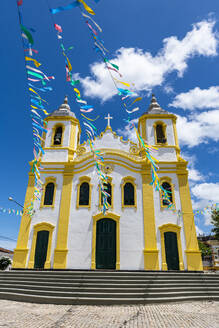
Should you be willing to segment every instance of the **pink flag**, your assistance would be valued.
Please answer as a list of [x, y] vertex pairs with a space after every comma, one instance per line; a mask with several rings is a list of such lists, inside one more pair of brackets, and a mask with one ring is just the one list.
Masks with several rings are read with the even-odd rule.
[[59, 32], [62, 33], [62, 27], [60, 25], [56, 24], [54, 24], [55, 29]]

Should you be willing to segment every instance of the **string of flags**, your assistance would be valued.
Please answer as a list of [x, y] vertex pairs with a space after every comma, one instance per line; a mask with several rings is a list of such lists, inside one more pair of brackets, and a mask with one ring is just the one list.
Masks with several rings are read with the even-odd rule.
[[[25, 56], [25, 62], [30, 98], [30, 114], [32, 121], [34, 146], [33, 151], [34, 157], [32, 171], [35, 177], [34, 195], [32, 201], [23, 212], [9, 209], [0, 208], [0, 212], [19, 215], [24, 212], [31, 216], [33, 212], [33, 204], [35, 199], [39, 199], [42, 188], [42, 182], [40, 178], [40, 156], [45, 153], [41, 145], [45, 138], [48, 129], [42, 115], [48, 115], [47, 108], [48, 102], [41, 97], [41, 93], [45, 93], [53, 89], [46, 84], [55, 78], [45, 73], [41, 70], [41, 64], [36, 57], [39, 51], [33, 48], [34, 42], [33, 34], [36, 30], [26, 27], [23, 23], [22, 14], [20, 9], [24, 0], [17, 0], [18, 13], [22, 40]], [[130, 83], [122, 80], [123, 76], [120, 71], [118, 65], [109, 59], [109, 51], [105, 48], [104, 41], [100, 38], [99, 33], [102, 33], [102, 29], [94, 20], [90, 15], [95, 15], [95, 13], [87, 4], [84, 0], [76, 0], [67, 5], [50, 9], [52, 15], [78, 7], [92, 37], [94, 49], [101, 57], [112, 79], [122, 103], [122, 107], [126, 112], [128, 116], [127, 122], [134, 128], [139, 142], [144, 150], [146, 157], [151, 165], [152, 185], [160, 192], [162, 199], [167, 201], [169, 208], [176, 212], [175, 206], [171, 200], [171, 192], [164, 189], [160, 182], [158, 175], [158, 161], [151, 153], [157, 151], [156, 147], [151, 146], [141, 137], [133, 123], [130, 122], [130, 115], [139, 110], [139, 107], [135, 107], [137, 102], [143, 99], [134, 91], [134, 83]], [[62, 28], [59, 24], [54, 23], [57, 36], [60, 41], [60, 48], [65, 59], [66, 79], [73, 88], [74, 99], [78, 105], [90, 148], [93, 155], [98, 176], [103, 201], [102, 208], [104, 214], [109, 207], [108, 199], [110, 196], [107, 192], [107, 177], [101, 169], [104, 165], [103, 154], [94, 148], [94, 138], [97, 134], [97, 129], [94, 123], [99, 117], [94, 118], [88, 117], [94, 110], [93, 106], [88, 104], [81, 96], [81, 92], [79, 88], [80, 81], [73, 78], [71, 61], [70, 63], [68, 52], [74, 48], [73, 46], [66, 48], [63, 41]], [[197, 210], [193, 214], [202, 214], [212, 206], [207, 206], [203, 211]], [[82, 12], [82, 5], [86, 13]], [[101, 0], [93, 0], [97, 3]]]
[[32, 171], [35, 177], [34, 196], [30, 203], [27, 207], [24, 212], [31, 216], [33, 215], [33, 205], [35, 199], [39, 199], [42, 188], [42, 182], [40, 178], [40, 165], [39, 161], [41, 154], [44, 154], [44, 150], [42, 149], [41, 142], [45, 140], [45, 134], [48, 130], [46, 126], [47, 123], [43, 119], [42, 115], [48, 115], [46, 106], [48, 105], [47, 101], [41, 97], [40, 92], [45, 93], [52, 90], [52, 88], [47, 86], [47, 83], [54, 79], [54, 76], [49, 76], [43, 72], [40, 68], [42, 64], [34, 57], [38, 55], [38, 50], [33, 48], [34, 43], [34, 39], [32, 33], [36, 33], [33, 28], [29, 28], [24, 25], [22, 16], [21, 7], [23, 4], [23, 0], [18, 0], [17, 5], [19, 20], [20, 27], [21, 31], [22, 43], [25, 56], [25, 66], [27, 75], [29, 96], [30, 96], [30, 116], [32, 121], [33, 135], [33, 145], [34, 143], [33, 151], [34, 157]]
[[[131, 107], [143, 98], [139, 96], [132, 100], [136, 93], [133, 89], [134, 83], [131, 84], [125, 81], [121, 81], [116, 77], [111, 74], [114, 72], [122, 79], [122, 75], [119, 70], [119, 66], [112, 62], [107, 55], [109, 52], [109, 50], [105, 48], [103, 40], [99, 37], [99, 33], [102, 33], [102, 29], [96, 21], [94, 21], [92, 17], [88, 15], [89, 14], [95, 15], [94, 11], [89, 7], [82, 0], [78, 0], [65, 7], [61, 7], [55, 8], [50, 10], [52, 14], [56, 14], [64, 10], [68, 10], [77, 7], [79, 7], [82, 16], [86, 24], [89, 29], [90, 34], [94, 44], [94, 49], [100, 56], [105, 64], [105, 66], [109, 73], [111, 77], [119, 95], [124, 109], [128, 113], [128, 118], [127, 122], [130, 122], [130, 114], [131, 114], [139, 110], [139, 107]], [[159, 168], [158, 165], [158, 161], [150, 153], [151, 150], [156, 151], [156, 148], [148, 145], [142, 138], [139, 134], [137, 130], [134, 125], [135, 131], [138, 139], [141, 145], [144, 150], [147, 158], [151, 164], [151, 168], [152, 180], [151, 185], [154, 185], [155, 189], [159, 191], [163, 199], [164, 199], [169, 203], [168, 208], [172, 208], [173, 204], [170, 200], [171, 196], [171, 192], [164, 189], [160, 183], [160, 181], [157, 172]], [[84, 121], [84, 125], [89, 129], [87, 134], [91, 137], [91, 133], [95, 134], [93, 130], [94, 126], [91, 127], [89, 123], [85, 122]], [[81, 4], [83, 4], [84, 8], [88, 14], [87, 15], [82, 11]], [[127, 88], [124, 89], [117, 85], [121, 84]], [[91, 109], [87, 108], [87, 112]]]
[[[95, 110], [93, 106], [88, 104], [87, 101], [82, 98], [79, 88], [80, 80], [74, 80], [72, 72], [72, 66], [69, 58], [68, 51], [73, 49], [73, 46], [67, 48], [64, 43], [63, 36], [63, 31], [62, 27], [53, 20], [53, 24], [56, 31], [57, 37], [60, 42], [60, 48], [64, 57], [65, 61], [66, 81], [69, 82], [73, 90], [74, 99], [79, 108], [83, 126], [84, 124], [86, 134], [88, 138], [88, 143], [94, 159], [95, 163], [96, 171], [99, 178], [99, 185], [101, 193], [101, 197], [102, 201], [101, 203], [102, 211], [104, 215], [109, 206], [108, 200], [110, 195], [106, 192], [107, 184], [107, 177], [101, 169], [104, 165], [104, 160], [102, 155], [99, 151], [94, 149], [94, 138], [97, 134], [97, 129], [94, 123], [99, 117], [94, 118], [88, 117], [93, 110]], [[75, 2], [65, 7], [60, 7], [53, 10], [50, 10], [53, 14], [61, 11], [70, 9], [77, 6]], [[82, 1], [78, 1], [83, 3], [84, 7], [91, 13], [91, 9]]]
[[21, 216], [23, 215], [23, 211], [13, 209], [0, 207], [0, 213], [4, 213], [17, 215]]

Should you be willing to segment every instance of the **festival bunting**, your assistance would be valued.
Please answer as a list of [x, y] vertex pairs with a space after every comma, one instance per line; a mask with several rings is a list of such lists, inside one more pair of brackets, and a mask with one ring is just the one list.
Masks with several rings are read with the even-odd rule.
[[[66, 77], [66, 81], [70, 83], [73, 88], [74, 99], [78, 105], [81, 113], [82, 121], [83, 126], [84, 124], [86, 134], [89, 142], [88, 143], [90, 147], [91, 152], [92, 152], [95, 163], [96, 171], [99, 178], [99, 185], [102, 197], [102, 210], [104, 214], [109, 207], [109, 203], [108, 202], [109, 196], [106, 191], [106, 184], [107, 178], [104, 174], [101, 168], [104, 164], [103, 156], [100, 155], [94, 148], [93, 138], [97, 135], [97, 129], [92, 122], [96, 121], [99, 117], [98, 115], [95, 119], [85, 116], [90, 113], [93, 112], [94, 108], [92, 105], [87, 104], [86, 100], [82, 99], [80, 90], [75, 86], [80, 84], [80, 80], [74, 80], [72, 72], [73, 69], [69, 57], [66, 52], [74, 48], [72, 46], [67, 48], [64, 44], [63, 37], [63, 31], [62, 27], [53, 21], [54, 27], [57, 33], [57, 38], [60, 42], [60, 48], [65, 59]], [[84, 1], [80, 1], [84, 6], [87, 11], [91, 13], [92, 11], [85, 3]], [[57, 9], [55, 12], [52, 8], [50, 13], [57, 13]], [[65, 10], [67, 10], [65, 6]], [[82, 114], [85, 113], [86, 115]]]
[[[96, 26], [101, 33], [103, 31], [98, 24], [89, 16], [82, 11], [81, 7], [79, 7], [81, 11], [82, 17], [84, 18], [85, 22], [89, 29], [92, 38], [94, 42], [94, 48], [96, 52], [100, 55], [117, 89], [119, 97], [121, 95], [121, 100], [124, 108], [128, 115], [128, 122], [130, 122], [130, 114], [131, 114], [139, 110], [139, 107], [131, 108], [134, 104], [143, 98], [138, 96], [130, 103], [130, 101], [136, 93], [131, 88], [131, 84], [127, 82], [119, 80], [111, 74], [111, 71], [115, 72], [122, 77], [122, 75], [119, 71], [119, 66], [114, 63], [112, 63], [106, 55], [107, 50], [104, 46], [104, 41], [99, 37], [98, 32], [95, 28]], [[170, 200], [170, 192], [165, 190], [160, 183], [159, 178], [157, 173], [158, 169], [158, 162], [150, 153], [152, 147], [147, 145], [139, 134], [137, 130], [134, 125], [135, 131], [140, 144], [144, 150], [147, 158], [151, 164], [151, 168], [152, 180], [151, 184], [154, 185], [155, 189], [159, 191], [163, 199], [165, 199], [169, 204], [168, 208], [172, 208], [173, 204]], [[122, 84], [129, 89], [125, 89], [117, 86], [117, 84]], [[86, 19], [86, 18], [90, 19], [90, 24]], [[93, 23], [95, 26], [90, 25]]]
[[[47, 87], [47, 83], [55, 77], [53, 76], [49, 76], [42, 71], [38, 69], [42, 64], [33, 56], [38, 54], [37, 50], [33, 48], [34, 40], [33, 36], [31, 32], [35, 32], [34, 28], [29, 28], [24, 25], [22, 17], [21, 8], [23, 0], [17, 1], [17, 5], [19, 20], [21, 30], [22, 42], [25, 56], [27, 79], [32, 82], [34, 82], [34, 84], [28, 83], [28, 90], [29, 92], [31, 105], [30, 114], [32, 120], [33, 134], [33, 142], [34, 146], [33, 150], [34, 158], [32, 170], [34, 174], [35, 178], [34, 194], [33, 198], [30, 203], [24, 209], [23, 213], [32, 216], [33, 212], [34, 200], [39, 199], [42, 188], [42, 182], [40, 178], [40, 166], [39, 162], [40, 154], [44, 152], [41, 145], [41, 141], [45, 139], [40, 135], [47, 132], [46, 124], [44, 120], [41, 115], [42, 111], [45, 115], [49, 115], [44, 105], [48, 102], [40, 96], [39, 91], [44, 92], [44, 93], [52, 90], [52, 87]], [[42, 87], [37, 87], [34, 85], [39, 82], [42, 82]], [[28, 57], [25, 53], [28, 52]]]

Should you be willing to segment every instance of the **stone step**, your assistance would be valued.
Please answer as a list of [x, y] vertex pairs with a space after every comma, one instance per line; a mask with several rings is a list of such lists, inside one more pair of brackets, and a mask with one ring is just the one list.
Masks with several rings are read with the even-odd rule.
[[32, 271], [9, 271], [8, 273], [4, 272], [0, 272], [0, 277], [1, 275], [22, 276], [24, 275], [29, 276], [43, 276], [50, 277], [48, 276], [70, 277], [74, 276], [75, 277], [82, 277], [80, 276], [87, 277], [102, 277], [100, 276], [109, 277], [121, 277], [125, 276], [134, 277], [148, 277], [152, 278], [157, 277], [163, 277], [161, 276], [170, 277], [180, 278], [184, 277], [197, 278], [197, 276], [207, 276], [213, 278], [219, 278], [219, 274], [206, 274], [198, 272], [196, 273], [184, 273], [186, 272], [178, 273], [181, 271], [172, 272], [168, 271], [164, 272], [158, 272], [154, 273], [150, 272], [120, 272], [118, 271], [114, 272], [110, 272], [86, 271], [82, 272], [74, 271], [76, 272], [62, 271], [34, 271], [30, 270]]
[[50, 282], [28, 281], [15, 281], [17, 280], [8, 281], [0, 280], [0, 286], [34, 286], [39, 289], [40, 287], [45, 288], [46, 286], [51, 287], [75, 288], [79, 287], [82, 288], [94, 288], [92, 287], [101, 288], [105, 287], [110, 288], [120, 288], [124, 289], [129, 288], [166, 288], [173, 287], [178, 288], [189, 287], [193, 287], [202, 288], [203, 286], [215, 288], [219, 287], [218, 283], [207, 282], [203, 283], [203, 281], [199, 282], [181, 282], [173, 283], [172, 281], [169, 283], [163, 282], [165, 283], [158, 283], [153, 281], [146, 284], [138, 283], [131, 283], [127, 284], [104, 282], [105, 283], [99, 282], [98, 284], [88, 283], [86, 281], [82, 281], [79, 283], [70, 282], [72, 283], [58, 282], [60, 283], [54, 282]]
[[209, 287], [209, 286], [169, 286], [164, 287], [162, 286], [157, 286], [155, 287], [152, 285], [140, 287], [136, 286], [132, 287], [128, 286], [125, 288], [118, 285], [116, 286], [92, 286], [88, 287], [83, 285], [84, 286], [63, 287], [65, 286], [41, 286], [27, 285], [23, 284], [21, 285], [13, 284], [13, 286], [9, 284], [1, 284], [0, 288], [8, 291], [19, 290], [29, 290], [36, 291], [40, 290], [43, 291], [73, 292], [81, 293], [82, 292], [89, 292], [87, 293], [95, 292], [102, 293], [106, 292], [115, 293], [130, 293], [135, 292], [133, 293], [150, 292], [150, 293], [157, 292], [164, 293], [173, 292], [180, 291], [178, 292], [185, 291], [199, 291], [208, 292], [214, 291], [219, 293], [219, 286], [216, 287], [214, 286]]
[[31, 277], [54, 278], [62, 278], [66, 279], [79, 278], [85, 277], [91, 279], [101, 279], [106, 277], [109, 278], [118, 279], [122, 279], [128, 277], [130, 278], [128, 279], [157, 279], [170, 278], [180, 279], [184, 278], [189, 279], [187, 278], [196, 280], [198, 277], [200, 278], [215, 279], [219, 279], [219, 275], [217, 274], [213, 275], [209, 275], [201, 274], [197, 273], [196, 275], [184, 274], [168, 274], [170, 273], [153, 275], [151, 274], [131, 274], [129, 275], [128, 273], [124, 274], [113, 274], [107, 273], [103, 274], [95, 274], [97, 273], [89, 274], [85, 273], [81, 274], [64, 274], [60, 273], [52, 274], [50, 272], [45, 274], [45, 272], [31, 273], [21, 272], [23, 273], [19, 273], [9, 272], [7, 275], [5, 271], [4, 273], [0, 273], [0, 277], [21, 277], [25, 276], [31, 278]]
[[179, 296], [204, 296], [208, 295], [213, 296], [219, 296], [219, 291], [209, 291], [207, 292], [202, 290], [190, 291], [184, 291], [186, 290], [181, 291], [177, 290], [178, 291], [169, 291], [165, 293], [157, 292], [152, 293], [149, 291], [135, 293], [133, 292], [123, 293], [125, 292], [113, 292], [115, 293], [107, 292], [98, 292], [94, 291], [89, 293], [90, 292], [86, 292], [80, 291], [81, 292], [64, 291], [66, 292], [58, 291], [32, 290], [33, 289], [24, 290], [26, 289], [4, 288], [0, 287], [0, 292], [5, 294], [9, 293], [38, 295], [39, 296], [67, 297], [69, 298], [74, 297], [80, 298], [84, 297], [89, 298], [117, 298], [158, 298], [156, 297], [163, 298], [167, 297], [169, 298]]
[[5, 281], [11, 282], [15, 281], [19, 282], [20, 281], [29, 281], [59, 283], [80, 283], [85, 282], [95, 284], [97, 284], [101, 282], [104, 283], [116, 283], [125, 284], [134, 283], [139, 284], [137, 283], [147, 284], [155, 282], [158, 283], [178, 283], [182, 282], [186, 283], [187, 282], [200, 282], [198, 283], [206, 282], [210, 282], [219, 283], [219, 279], [210, 279], [198, 278], [194, 281], [193, 279], [174, 279], [176, 278], [168, 279], [169, 278], [163, 279], [145, 279], [141, 278], [137, 279], [129, 279], [129, 277], [123, 278], [124, 279], [107, 278], [103, 277], [102, 279], [92, 279], [84, 277], [80, 278], [57, 278], [43, 277], [45, 278], [37, 277], [19, 277], [5, 276], [4, 278], [0, 277], [0, 282]]
[[85, 297], [80, 297], [80, 300], [76, 297], [72, 297], [70, 298], [66, 297], [46, 296], [28, 295], [20, 293], [8, 293], [0, 292], [0, 299], [3, 299], [19, 301], [36, 303], [47, 304], [59, 304], [74, 305], [72, 304], [79, 305], [77, 304], [84, 305], [105, 305], [128, 304], [144, 304], [149, 303], [149, 304], [161, 302], [172, 302], [191, 301], [208, 300], [212, 300], [219, 301], [219, 296], [216, 295], [212, 296], [201, 295], [197, 296], [181, 296], [167, 297], [159, 298], [161, 297], [153, 298], [149, 297], [139, 298], [97, 298], [93, 297], [89, 298]]

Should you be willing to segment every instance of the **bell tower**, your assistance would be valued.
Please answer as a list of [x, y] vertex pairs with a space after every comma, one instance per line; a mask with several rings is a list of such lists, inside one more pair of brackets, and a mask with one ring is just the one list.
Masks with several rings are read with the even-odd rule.
[[47, 125], [48, 132], [46, 133], [44, 146], [43, 148], [45, 153], [42, 157], [42, 162], [66, 162], [70, 161], [74, 159], [77, 147], [80, 140], [80, 136], [81, 132], [80, 124], [74, 113], [70, 109], [67, 96], [65, 96], [64, 102], [57, 110], [53, 111], [50, 115], [45, 118]]
[[154, 145], [158, 148], [158, 152], [157, 159], [163, 161], [174, 161], [179, 160], [180, 156], [180, 151], [176, 127], [176, 123], [177, 117], [173, 114], [165, 110], [160, 107], [154, 94], [152, 96], [151, 103], [148, 109], [139, 119], [138, 126], [138, 130], [143, 139], [147, 141], [150, 145]]

